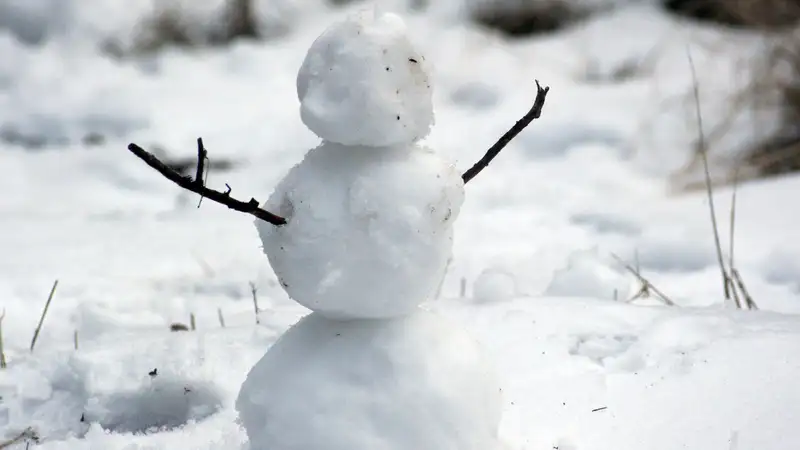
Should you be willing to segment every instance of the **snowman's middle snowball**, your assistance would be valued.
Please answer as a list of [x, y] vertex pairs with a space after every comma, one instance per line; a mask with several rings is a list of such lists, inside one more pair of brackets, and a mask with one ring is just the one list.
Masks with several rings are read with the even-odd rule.
[[393, 148], [354, 147], [326, 143], [308, 152], [301, 163], [293, 167], [266, 202], [264, 208], [287, 218], [288, 224], [278, 227], [262, 221], [256, 221], [264, 250], [279, 280], [290, 297], [299, 303], [332, 318], [384, 318], [408, 314], [433, 295], [444, 274], [452, 249], [453, 226], [464, 200], [463, 180], [454, 166], [431, 150], [417, 146]]

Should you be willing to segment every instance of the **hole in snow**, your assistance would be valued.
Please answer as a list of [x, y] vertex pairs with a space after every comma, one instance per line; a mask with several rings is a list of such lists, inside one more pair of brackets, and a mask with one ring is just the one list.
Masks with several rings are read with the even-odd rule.
[[221, 408], [221, 397], [215, 386], [206, 383], [177, 379], [165, 379], [160, 374], [138, 389], [125, 392], [114, 393], [100, 400], [87, 411], [84, 417], [86, 421], [99, 423], [105, 430], [120, 433], [145, 433], [178, 428], [190, 422], [199, 421], [212, 415]]

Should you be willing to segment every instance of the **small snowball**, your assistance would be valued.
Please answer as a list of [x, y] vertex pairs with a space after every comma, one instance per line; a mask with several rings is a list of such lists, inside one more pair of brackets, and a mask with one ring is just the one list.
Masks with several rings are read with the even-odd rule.
[[481, 272], [475, 281], [473, 287], [473, 298], [475, 302], [482, 303], [491, 303], [512, 300], [517, 294], [516, 280], [513, 274], [500, 268], [488, 268]]
[[629, 276], [619, 265], [607, 258], [603, 258], [599, 256], [597, 249], [577, 251], [571, 254], [568, 261], [567, 266], [555, 272], [551, 281], [545, 292], [546, 295], [556, 296], [593, 297], [612, 300], [626, 300], [636, 293], [636, 280]]
[[332, 143], [325, 143], [308, 153], [303, 161], [294, 167], [278, 185], [263, 207], [288, 219], [288, 224], [278, 228], [257, 219], [256, 224], [267, 256], [281, 284], [292, 299], [309, 308], [337, 318], [366, 318], [389, 317], [409, 313], [435, 293], [452, 251], [453, 224], [464, 200], [463, 182], [459, 172], [448, 162], [429, 149], [350, 147]]
[[349, 145], [382, 146], [409, 144], [427, 136], [434, 121], [431, 88], [426, 60], [414, 47], [408, 36], [406, 26], [400, 17], [391, 13], [379, 13], [370, 10], [359, 12], [331, 25], [310, 47], [297, 76], [297, 89], [302, 121], [323, 140]]
[[249, 438], [252, 450], [287, 450], [310, 449], [341, 450], [499, 450], [498, 432], [502, 410], [502, 395], [496, 376], [479, 345], [465, 332], [433, 313], [421, 310], [411, 315], [395, 319], [343, 321], [327, 319], [318, 313], [312, 313], [286, 332], [251, 370], [242, 386], [235, 405]]

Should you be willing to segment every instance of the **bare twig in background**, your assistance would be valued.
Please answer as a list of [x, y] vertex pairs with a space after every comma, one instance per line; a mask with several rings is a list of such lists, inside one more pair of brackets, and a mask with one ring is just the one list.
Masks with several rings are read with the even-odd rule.
[[217, 308], [217, 314], [220, 326], [223, 328], [225, 328], [226, 327], [224, 317], [221, 308]]
[[44, 320], [49, 308], [51, 302], [53, 298], [58, 284], [58, 280], [56, 279], [52, 287], [46, 302], [33, 336], [30, 347], [30, 352], [32, 353], [41, 330]]
[[197, 138], [198, 150], [198, 170], [195, 178], [181, 175], [166, 165], [155, 156], [133, 143], [129, 144], [128, 149], [135, 155], [166, 178], [184, 189], [195, 193], [234, 210], [251, 215], [276, 226], [284, 225], [287, 223], [286, 219], [260, 208], [259, 203], [254, 197], [247, 202], [241, 201], [231, 197], [230, 187], [224, 192], [216, 191], [205, 186], [201, 170], [204, 166], [207, 154], [201, 138]]
[[466, 298], [467, 285], [467, 281], [466, 277], [462, 277], [460, 281], [460, 287], [459, 298]]
[[251, 290], [252, 297], [254, 308], [255, 318], [256, 324], [260, 324], [259, 314], [260, 310], [258, 305], [257, 290], [255, 283], [251, 282], [249, 283]]
[[534, 120], [539, 118], [545, 103], [546, 97], [549, 91], [549, 87], [542, 88], [536, 79], [537, 94], [533, 105], [529, 111], [519, 120], [488, 150], [484, 156], [461, 176], [465, 184], [476, 176], [499, 154], [502, 149], [522, 131]]
[[36, 432], [32, 427], [28, 427], [16, 436], [9, 440], [0, 443], [0, 449], [5, 449], [9, 448], [13, 445], [24, 441], [31, 442], [38, 443], [40, 438]]
[[79, 348], [79, 341], [78, 330], [75, 330], [73, 334], [73, 338], [74, 350], [76, 350], [76, 352]]
[[196, 322], [194, 313], [190, 313], [190, 329], [191, 331], [195, 331], [196, 329]]
[[185, 331], [189, 331], [189, 327], [186, 325], [182, 323], [175, 322], [170, 325], [170, 331], [173, 332]]
[[643, 277], [639, 271], [624, 261], [618, 256], [612, 252], [611, 256], [617, 260], [617, 261], [637, 278], [643, 287], [630, 301], [635, 300], [641, 293], [641, 292], [646, 290], [647, 294], [648, 296], [651, 290], [656, 296], [656, 297], [669, 306], [675, 306], [675, 303], [667, 296], [653, 285], [650, 281]]
[[723, 258], [718, 229], [714, 205], [711, 176], [710, 175], [707, 152], [707, 147], [705, 142], [702, 118], [699, 95], [699, 86], [695, 66], [689, 49], [687, 47], [687, 56], [690, 66], [693, 83], [693, 89], [699, 138], [699, 151], [702, 159], [706, 183], [706, 187], [715, 245], [722, 278], [723, 288], [725, 299], [730, 301], [732, 297], [729, 288], [729, 276], [725, 268]]
[[2, 335], [2, 323], [6, 313], [4, 308], [0, 314], [0, 369], [6, 369], [7, 365], [6, 359], [4, 351]]

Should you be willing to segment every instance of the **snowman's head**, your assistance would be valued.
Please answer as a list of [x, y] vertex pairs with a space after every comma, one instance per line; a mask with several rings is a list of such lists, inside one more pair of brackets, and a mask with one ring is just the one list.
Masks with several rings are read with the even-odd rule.
[[431, 87], [425, 57], [412, 45], [404, 21], [395, 14], [364, 10], [329, 26], [312, 44], [298, 73], [297, 88], [302, 120], [314, 133], [324, 140], [350, 146], [382, 147], [409, 144], [427, 136], [434, 121]]

